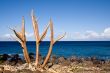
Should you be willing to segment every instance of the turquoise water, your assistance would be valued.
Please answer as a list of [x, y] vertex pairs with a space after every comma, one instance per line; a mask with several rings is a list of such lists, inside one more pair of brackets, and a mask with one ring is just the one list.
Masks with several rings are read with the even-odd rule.
[[[95, 56], [99, 58], [106, 59], [110, 59], [110, 41], [60, 41], [62, 42], [58, 42], [54, 45], [52, 55], [62, 56], [67, 57], [73, 56], [84, 57], [90, 57]], [[3, 53], [8, 54], [15, 54], [17, 53], [22, 55], [22, 49], [19, 43], [17, 42], [10, 42], [6, 41], [8, 42], [0, 42], [0, 54], [5, 54]], [[49, 46], [49, 42], [42, 42], [40, 45], [40, 53], [44, 56], [47, 54]], [[34, 41], [32, 42], [27, 42], [28, 50], [30, 52], [36, 53], [35, 52], [35, 43]]]

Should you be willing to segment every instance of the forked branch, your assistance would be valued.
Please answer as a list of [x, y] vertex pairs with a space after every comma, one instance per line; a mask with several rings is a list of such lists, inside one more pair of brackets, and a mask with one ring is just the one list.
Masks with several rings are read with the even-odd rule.
[[27, 63], [30, 63], [30, 60], [27, 49], [26, 42], [25, 30], [25, 26], [24, 17], [22, 17], [22, 28], [21, 32], [17, 32], [15, 29], [12, 29], [12, 30], [16, 36], [18, 38], [15, 38], [21, 45], [23, 49], [23, 51], [24, 57]]
[[39, 46], [41, 41], [45, 38], [47, 31], [49, 27], [49, 25], [45, 28], [43, 34], [40, 36], [39, 34], [38, 23], [32, 10], [32, 16], [31, 14], [32, 18], [32, 23], [34, 31], [34, 33], [36, 41], [36, 62], [35, 60], [36, 67], [38, 65], [39, 57]]
[[52, 20], [50, 18], [50, 26], [51, 36], [51, 40], [49, 50], [47, 55], [42, 65], [42, 68], [44, 68], [50, 58], [52, 51], [53, 45], [54, 45], [56, 41], [58, 41], [64, 37], [66, 33], [64, 35], [60, 36], [54, 41], [54, 33]]

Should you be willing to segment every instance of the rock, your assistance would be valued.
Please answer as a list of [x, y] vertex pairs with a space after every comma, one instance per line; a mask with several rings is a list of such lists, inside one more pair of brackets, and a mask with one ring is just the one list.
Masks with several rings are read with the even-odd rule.
[[2, 62], [4, 61], [0, 60], [0, 64], [4, 63]]
[[35, 57], [34, 59], [35, 54], [33, 53], [29, 53], [29, 58], [30, 56], [31, 61], [34, 61]]
[[67, 66], [71, 65], [71, 62], [67, 60], [61, 63], [62, 66]]
[[100, 62], [101, 64], [105, 64], [105, 60], [103, 59], [101, 59]]
[[7, 61], [3, 61], [5, 62], [1, 64], [5, 65], [9, 65], [10, 63], [8, 60]]
[[0, 55], [0, 64], [1, 64], [6, 61], [7, 61], [10, 56], [7, 54], [2, 54], [4, 55]]
[[97, 60], [95, 59], [97, 58], [93, 56], [92, 58], [91, 56], [91, 61]]
[[28, 69], [21, 69], [23, 70], [19, 70], [15, 73], [42, 73], [42, 72], [38, 70], [34, 71], [32, 71]]
[[47, 70], [50, 71], [46, 73], [69, 73], [67, 72], [68, 70], [68, 66], [66, 66], [56, 65], [58, 64], [54, 65], [50, 68]]
[[10, 65], [23, 64], [23, 62], [21, 58], [20, 58], [18, 54], [14, 54], [16, 55], [13, 55], [11, 59], [8, 61], [10, 61]]
[[43, 60], [45, 60], [46, 56], [43, 56]]
[[0, 73], [2, 73], [4, 71], [4, 67], [0, 67]]
[[19, 57], [19, 55], [17, 54], [13, 55], [12, 54], [10, 61], [14, 61], [18, 59]]
[[71, 56], [73, 57], [69, 58], [70, 62], [74, 62], [78, 60], [77, 59], [75, 56]]
[[8, 70], [4, 70], [3, 73], [14, 73]]
[[86, 57], [88, 58], [85, 58], [86, 61], [91, 61], [91, 57]]
[[58, 57], [58, 63], [61, 63], [65, 61], [65, 58], [64, 57], [60, 57], [59, 59]]
[[10, 56], [7, 54], [3, 54], [3, 58], [2, 58], [5, 62]]
[[24, 63], [22, 59], [20, 58], [19, 57], [17, 64], [18, 65], [22, 65]]
[[79, 63], [83, 63], [84, 60], [79, 58], [80, 59], [77, 59], [78, 64]]
[[45, 69], [42, 73], [48, 73]]
[[83, 62], [85, 61], [85, 58], [83, 58], [79, 59]]
[[30, 57], [31, 55], [35, 55], [35, 54], [31, 52], [30, 54], [29, 52]]
[[18, 70], [14, 73], [22, 73], [20, 72], [22, 71]]
[[56, 56], [52, 56], [51, 60], [49, 61], [53, 64], [56, 64], [57, 62], [57, 57]]
[[26, 69], [22, 69], [24, 70], [19, 70], [15, 73], [42, 73], [42, 72], [38, 70], [34, 71], [33, 71]]
[[8, 58], [9, 58], [11, 57], [7, 54], [2, 54], [4, 55], [0, 55], [0, 64], [4, 65], [5, 64], [9, 64]]
[[93, 66], [93, 62], [91, 61], [83, 61], [83, 66], [84, 66], [88, 67], [89, 65], [89, 67], [92, 66]]
[[49, 68], [53, 66], [53, 63], [48, 63], [47, 66]]
[[39, 54], [39, 64], [42, 64], [43, 62], [43, 58], [41, 54]]
[[93, 64], [95, 65], [100, 64], [100, 61], [98, 60], [93, 60]]
[[71, 64], [70, 60], [66, 60], [64, 57], [60, 57], [59, 59], [58, 57], [58, 63], [62, 65], [63, 66], [67, 66]]
[[24, 70], [17, 71], [17, 73], [34, 73], [32, 71], [27, 69], [22, 69]]
[[32, 72], [34, 73], [43, 73], [41, 71], [37, 70], [35, 71]]
[[110, 64], [110, 60], [106, 60], [105, 63], [106, 64], [110, 65], [108, 64]]

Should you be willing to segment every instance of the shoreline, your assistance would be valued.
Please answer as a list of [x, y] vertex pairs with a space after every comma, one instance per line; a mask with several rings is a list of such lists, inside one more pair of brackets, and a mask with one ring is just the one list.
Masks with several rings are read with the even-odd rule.
[[[81, 58], [87, 59], [88, 58], [93, 58], [94, 57], [99, 60], [103, 60], [107, 61], [105, 60], [110, 60], [110, 58], [108, 57], [101, 57], [93, 55], [94, 56], [78, 56], [74, 55], [70, 56], [62, 56], [53, 54], [52, 56], [56, 56], [57, 58], [61, 57], [68, 58], [75, 57], [80, 59]], [[10, 54], [5, 54], [6, 55], [10, 56], [8, 57], [11, 58], [15, 55], [18, 55], [19, 57], [19, 58], [23, 59], [24, 57], [22, 53], [18, 54], [19, 53], [14, 53]], [[31, 55], [32, 55], [34, 59], [36, 55], [34, 55], [36, 54], [31, 52], [29, 53], [31, 57]], [[0, 54], [0, 56], [3, 56], [4, 54]], [[43, 54], [42, 57], [45, 57], [47, 55], [44, 56]], [[39, 55], [41, 55], [40, 53]]]
[[[47, 64], [44, 71], [42, 68], [38, 67], [36, 68], [35, 64], [34, 63], [35, 60], [34, 55], [33, 53], [30, 53], [30, 57], [32, 62], [31, 63], [29, 66], [27, 63], [26, 64], [24, 60], [20, 58], [18, 54], [11, 56], [11, 57], [5, 54], [4, 57], [5, 55], [4, 61], [2, 61], [2, 59], [4, 59], [0, 56], [0, 72], [6, 71], [10, 71], [12, 73], [27, 73], [31, 71], [33, 72], [31, 73], [34, 73], [36, 71], [40, 71], [42, 73], [74, 73], [72, 72], [79, 73], [89, 73], [87, 72], [93, 73], [97, 73], [94, 71], [98, 71], [98, 73], [102, 72], [109, 73], [110, 71], [110, 60], [105, 60], [101, 59], [103, 60], [98, 59], [95, 57], [83, 58], [79, 58], [75, 56], [74, 56], [67, 58], [63, 57], [51, 56], [51, 58]], [[40, 54], [39, 56], [40, 62], [39, 62], [40, 64], [38, 65], [42, 64], [42, 63], [44, 59], [44, 56], [43, 58]], [[22, 72], [22, 71], [26, 71], [27, 72]], [[7, 60], [6, 58], [7, 56]], [[1, 60], [2, 62], [1, 64]], [[82, 72], [83, 71], [85, 72]]]

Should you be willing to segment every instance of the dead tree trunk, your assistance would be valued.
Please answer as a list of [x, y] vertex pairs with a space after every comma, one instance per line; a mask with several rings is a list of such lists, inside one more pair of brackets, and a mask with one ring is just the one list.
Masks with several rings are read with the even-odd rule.
[[32, 18], [32, 23], [34, 31], [34, 33], [36, 41], [36, 62], [35, 60], [36, 66], [37, 66], [39, 62], [38, 63], [39, 59], [39, 46], [41, 41], [45, 38], [47, 31], [49, 27], [49, 25], [45, 28], [43, 33], [40, 38], [39, 33], [38, 24], [34, 15], [33, 10], [32, 12], [32, 16], [31, 14]]
[[59, 36], [54, 42], [54, 37], [53, 24], [51, 19], [49, 24], [50, 24], [51, 37], [51, 40], [49, 50], [47, 55], [42, 65], [42, 68], [44, 68], [50, 58], [52, 51], [53, 45], [54, 45], [56, 41], [58, 41], [64, 37], [65, 35], [65, 34], [61, 36]]
[[28, 53], [26, 45], [26, 40], [25, 31], [25, 27], [24, 16], [22, 19], [22, 28], [21, 32], [16, 32], [16, 30], [14, 29], [12, 29], [17, 38], [15, 39], [22, 45], [20, 46], [24, 49], [23, 50], [24, 57], [27, 63], [30, 63], [30, 59]]

